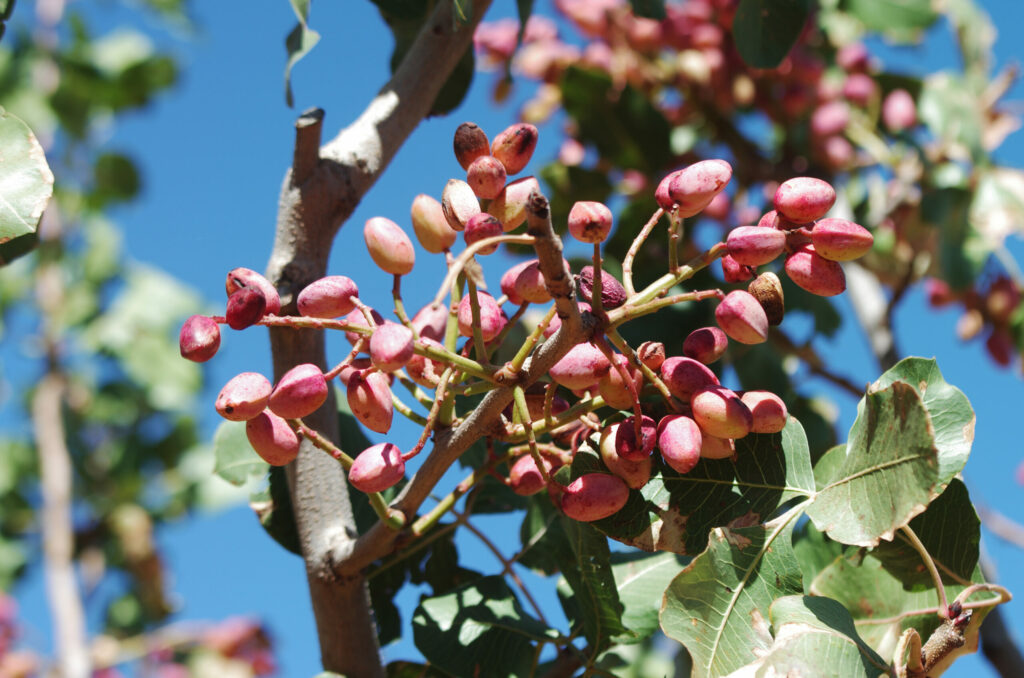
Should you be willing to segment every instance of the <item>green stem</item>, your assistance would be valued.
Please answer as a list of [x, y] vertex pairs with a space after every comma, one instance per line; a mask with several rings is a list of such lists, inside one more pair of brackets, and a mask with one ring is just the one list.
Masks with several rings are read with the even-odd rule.
[[[648, 302], [660, 296], [673, 286], [690, 278], [698, 271], [704, 268], [716, 259], [728, 253], [726, 242], [719, 242], [707, 251], [699, 255], [680, 267], [676, 273], [667, 273], [653, 282], [641, 292], [629, 297], [626, 302], [627, 306], [638, 306]], [[624, 306], [609, 313], [610, 322], [617, 322], [622, 315]]]
[[401, 275], [395, 274], [392, 291], [394, 303], [394, 311], [400, 322], [413, 332], [414, 341], [419, 340], [419, 334], [416, 328], [414, 327], [406, 313], [401, 295]]
[[632, 243], [623, 261], [622, 269], [623, 273], [623, 284], [628, 298], [636, 295], [632, 274], [632, 267], [635, 257], [643, 243], [648, 237], [664, 213], [663, 209], [659, 208], [643, 227], [641, 231]]
[[939, 616], [944, 618], [947, 616], [948, 604], [943, 582], [934, 561], [924, 545], [909, 525], [900, 528], [912, 546], [918, 553], [921, 557], [930, 575], [937, 590], [938, 598]]
[[470, 301], [474, 347], [477, 359], [482, 361], [487, 359], [486, 345], [483, 338], [481, 326], [481, 315], [476, 286], [472, 280], [467, 277], [467, 288]]
[[508, 365], [508, 369], [515, 375], [522, 369], [523, 364], [534, 348], [555, 315], [557, 309], [553, 304], [542, 320], [526, 339], [516, 354]]
[[525, 392], [523, 388], [517, 385], [513, 390], [514, 401], [519, 414], [519, 416], [525, 427], [530, 453], [534, 460], [540, 474], [546, 485], [550, 483], [550, 477], [546, 467], [538, 449], [535, 434], [531, 424], [532, 422], [525, 396]]

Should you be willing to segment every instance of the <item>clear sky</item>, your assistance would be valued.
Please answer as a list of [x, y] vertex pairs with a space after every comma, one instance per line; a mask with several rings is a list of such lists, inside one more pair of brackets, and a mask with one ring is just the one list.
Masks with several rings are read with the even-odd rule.
[[[111, 134], [111, 147], [130, 151], [141, 166], [145, 188], [139, 200], [111, 215], [123, 229], [128, 255], [194, 285], [213, 304], [223, 304], [223, 275], [237, 265], [263, 270], [271, 247], [279, 186], [291, 156], [294, 117], [307, 106], [324, 107], [326, 136], [352, 120], [387, 78], [391, 39], [374, 6], [365, 0], [314, 4], [311, 25], [323, 35], [320, 45], [294, 71], [295, 110], [286, 108], [283, 95], [284, 36], [295, 21], [286, 0], [193, 3], [198, 33], [191, 36], [156, 35], [181, 58], [181, 84], [149, 110], [130, 116]], [[173, 577], [169, 584], [182, 603], [177, 619], [220, 619], [237, 613], [265, 618], [274, 637], [282, 675], [307, 676], [318, 671], [318, 654], [302, 564], [267, 538], [247, 507], [198, 516], [164, 530], [158, 536]], [[903, 355], [936, 356], [947, 380], [967, 393], [978, 415], [977, 439], [964, 475], [974, 500], [1024, 523], [1024, 508], [1013, 472], [1024, 457], [1018, 424], [1024, 390], [1019, 371], [997, 369], [985, 356], [980, 343], [962, 344], [954, 337], [955, 311], [927, 311], [920, 288], [913, 291], [901, 305], [895, 321]], [[463, 120], [475, 120], [492, 136], [515, 120], [515, 107], [490, 104], [491, 74], [479, 74], [466, 101], [453, 116], [423, 122], [341, 232], [333, 250], [330, 271], [357, 279], [364, 299], [389, 309], [390, 278], [368, 263], [360, 228], [369, 216], [387, 216], [407, 225], [411, 198], [423, 192], [439, 197], [446, 180], [461, 173], [450, 151], [452, 131]], [[211, 404], [222, 383], [241, 370], [270, 372], [269, 352], [263, 330], [226, 333], [221, 353], [209, 365], [204, 425], [210, 432], [218, 421]], [[821, 347], [824, 354], [855, 381], [867, 383], [877, 376], [862, 336], [852, 328]], [[27, 641], [48, 648], [49, 626], [38, 572], [15, 592], [32, 629]], [[983, 547], [997, 565], [1000, 580], [1012, 590], [1024, 594], [1024, 553], [986, 534]], [[927, 49], [886, 51], [886, 63], [915, 71], [948, 64], [954, 58], [945, 34]], [[404, 286], [407, 306], [416, 310], [432, 296], [444, 272], [443, 261], [422, 251], [413, 282]], [[138, 15], [112, 3], [75, 3], [104, 28]], [[985, 3], [999, 27], [1019, 27], [1024, 19], [1024, 3], [996, 0]], [[518, 522], [479, 521], [508, 553], [517, 548]], [[1022, 49], [1012, 28], [1002, 34], [996, 50], [1001, 64], [1020, 59]], [[533, 167], [539, 167], [556, 152], [557, 127], [543, 127]], [[477, 560], [477, 570], [493, 569], [496, 562], [469, 537], [458, 542], [465, 558]], [[962, 659], [947, 676], [993, 676], [985, 661]], [[1024, 142], [1019, 133], [1007, 143], [1001, 162], [1024, 167]], [[852, 424], [855, 402], [846, 394], [831, 392], [840, 409], [840, 431]], [[526, 581], [544, 592], [542, 605], [551, 620], [561, 619], [560, 608], [547, 586], [532, 578]], [[1024, 608], [1014, 601], [1004, 609], [1013, 628], [1024, 639]], [[410, 639], [384, 649], [386, 659], [417, 657]], [[419, 592], [410, 586], [401, 598], [406, 629]], [[491, 17], [514, 14], [514, 3], [499, 0]], [[417, 434], [409, 425], [393, 433], [408, 442]], [[487, 279], [495, 288], [503, 267], [495, 265]], [[1024, 259], [1024, 246], [1012, 245], [1018, 260]], [[826, 383], [814, 381], [807, 388], [828, 390]], [[341, 345], [333, 342], [334, 357], [341, 358]], [[550, 2], [540, 1], [538, 11], [550, 10]]]

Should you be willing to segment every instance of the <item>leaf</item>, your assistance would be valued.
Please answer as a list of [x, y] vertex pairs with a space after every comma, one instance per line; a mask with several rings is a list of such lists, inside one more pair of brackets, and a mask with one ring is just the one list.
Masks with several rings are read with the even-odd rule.
[[447, 674], [444, 674], [428, 664], [420, 664], [408, 661], [399, 660], [388, 663], [385, 668], [387, 678], [447, 678]]
[[246, 422], [223, 421], [218, 427], [214, 435], [214, 452], [215, 458], [214, 473], [233, 485], [242, 486], [253, 478], [262, 477], [270, 466], [258, 456], [249, 443], [245, 432]]
[[717, 528], [712, 531], [706, 551], [694, 559], [672, 582], [665, 594], [660, 621], [665, 634], [682, 643], [692, 656], [694, 678], [722, 676], [753, 661], [773, 644], [768, 622], [769, 606], [779, 596], [802, 593], [803, 587], [800, 570], [791, 543], [793, 526], [803, 504], [767, 524], [740, 528]]
[[282, 466], [270, 466], [267, 487], [251, 494], [249, 500], [250, 507], [256, 514], [261, 524], [270, 536], [287, 550], [297, 555], [301, 555], [301, 547], [298, 534], [285, 471]]
[[921, 220], [926, 224], [938, 230], [940, 236], [938, 264], [941, 278], [956, 290], [964, 291], [971, 287], [982, 270], [991, 248], [983, 241], [973, 227], [969, 215], [971, 191], [961, 186], [924, 191], [920, 209]]
[[413, 634], [415, 645], [431, 664], [454, 676], [530, 676], [534, 655], [534, 643], [554, 641], [560, 637], [558, 633], [526, 614], [502, 576], [489, 576], [441, 596], [422, 599], [413, 616]]
[[285, 45], [288, 56], [284, 75], [285, 85], [286, 104], [290, 107], [294, 107], [294, 99], [291, 84], [291, 74], [293, 67], [313, 49], [320, 39], [320, 34], [308, 27], [308, 18], [311, 0], [289, 0], [298, 22], [286, 38]]
[[969, 218], [973, 229], [990, 243], [1001, 245], [1009, 235], [1021, 233], [1024, 228], [1024, 171], [1015, 168], [997, 167], [977, 167], [977, 187], [971, 198]]
[[822, 678], [875, 678], [880, 675], [888, 675], [890, 665], [863, 641], [858, 634], [850, 614], [839, 602], [828, 598], [795, 595], [779, 598], [771, 605], [770, 616], [775, 635], [774, 643], [769, 652], [754, 663], [730, 674], [730, 678], [740, 678], [764, 675], [813, 675]]
[[891, 539], [896, 530], [925, 509], [928, 503], [941, 492], [942, 479], [939, 473], [938, 452], [934, 443], [932, 425], [920, 397], [913, 387], [903, 382], [895, 382], [886, 387], [871, 385], [850, 432], [846, 456], [835, 479], [817, 493], [807, 512], [818, 528], [842, 543], [872, 547], [882, 539]]
[[811, 0], [741, 0], [735, 14], [732, 29], [736, 48], [745, 62], [752, 67], [771, 69], [779, 66], [799, 37], [810, 13]]
[[940, 72], [926, 78], [918, 102], [919, 118], [929, 129], [934, 137], [950, 150], [950, 154], [963, 160], [967, 154], [976, 161], [986, 160], [982, 139], [985, 121], [978, 93], [961, 78], [949, 72]]
[[116, 153], [104, 153], [97, 158], [93, 170], [93, 188], [89, 195], [90, 203], [99, 209], [112, 203], [130, 200], [137, 195], [141, 187], [141, 182], [138, 171], [133, 161], [127, 156]]
[[53, 192], [54, 177], [48, 165], [42, 148], [29, 127], [17, 117], [0, 108], [0, 265], [4, 265], [32, 248], [36, 241], [35, 231]]
[[658, 617], [665, 589], [690, 560], [676, 554], [666, 553], [634, 553], [612, 553], [610, 561], [620, 600], [623, 606], [622, 624], [636, 635], [634, 642], [639, 642], [659, 629]]
[[927, 28], [938, 19], [939, 15], [933, 8], [932, 0], [844, 0], [845, 9], [864, 24], [868, 30], [882, 32], [892, 39], [907, 41], [913, 40], [920, 31]]
[[664, 0], [629, 0], [634, 16], [662, 20], [666, 18], [666, 14]]
[[13, 13], [15, 4], [15, 0], [0, 0], [0, 38], [4, 35], [6, 27], [6, 21], [8, 21]]
[[805, 593], [809, 593], [809, 584], [817, 574], [832, 564], [837, 558], [841, 557], [848, 547], [830, 539], [815, 527], [812, 521], [803, 519], [794, 531], [793, 540], [793, 548], [799, 562], [805, 585]]
[[819, 491], [840, 477], [840, 473], [846, 458], [846, 444], [842, 444], [835, 446], [827, 451], [818, 461], [814, 467], [815, 484]]

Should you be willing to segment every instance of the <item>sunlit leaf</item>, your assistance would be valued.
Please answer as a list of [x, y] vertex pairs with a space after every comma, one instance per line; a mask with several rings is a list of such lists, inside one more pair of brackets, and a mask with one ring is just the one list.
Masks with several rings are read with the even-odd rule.
[[622, 623], [629, 630], [636, 634], [635, 642], [638, 642], [656, 631], [659, 626], [659, 614], [665, 589], [690, 560], [685, 557], [670, 553], [633, 553], [612, 553], [610, 561], [613, 574], [623, 608]]
[[931, 0], [844, 0], [843, 6], [849, 13], [857, 18], [870, 30], [886, 33], [890, 38], [905, 41], [915, 40], [921, 30], [928, 27], [939, 18]]
[[319, 33], [309, 28], [308, 19], [311, 0], [288, 0], [297, 18], [297, 23], [286, 38], [285, 45], [288, 57], [284, 73], [286, 102], [289, 107], [295, 106], [291, 83], [291, 72], [295, 65], [311, 51], [320, 40]]
[[252, 479], [261, 477], [267, 473], [269, 465], [257, 455], [248, 441], [245, 430], [246, 426], [245, 422], [224, 421], [219, 425], [214, 435], [215, 466], [214, 472], [229, 483], [238, 486], [244, 485]]
[[301, 548], [284, 467], [274, 466], [269, 468], [267, 487], [251, 494], [249, 500], [250, 507], [256, 514], [261, 524], [270, 536], [288, 551], [301, 556]]
[[0, 108], [0, 266], [29, 251], [36, 242], [35, 231], [52, 194], [54, 178], [48, 165], [42, 148], [27, 125], [14, 115]]

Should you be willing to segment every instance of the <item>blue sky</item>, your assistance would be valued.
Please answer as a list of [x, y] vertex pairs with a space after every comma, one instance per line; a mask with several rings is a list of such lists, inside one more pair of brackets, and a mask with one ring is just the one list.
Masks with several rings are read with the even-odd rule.
[[[222, 304], [224, 274], [238, 265], [263, 270], [271, 248], [279, 185], [291, 156], [294, 117], [307, 106], [324, 107], [326, 137], [353, 119], [386, 80], [391, 37], [371, 2], [314, 3], [311, 23], [322, 35], [321, 43], [294, 71], [295, 110], [286, 108], [283, 94], [284, 36], [295, 20], [286, 0], [252, 3], [194, 3], [197, 33], [191, 36], [156, 35], [181, 58], [181, 84], [149, 110], [130, 116], [111, 135], [110, 146], [130, 151], [141, 166], [145, 188], [139, 200], [111, 215], [123, 230], [128, 255], [190, 283], [213, 303]], [[269, 541], [246, 505], [172, 525], [158, 536], [173, 577], [169, 584], [182, 603], [178, 619], [218, 619], [239, 613], [268, 620], [284, 676], [310, 676], [318, 670], [318, 652], [301, 561]], [[905, 299], [895, 319], [903, 355], [936, 356], [947, 380], [967, 393], [978, 415], [976, 444], [964, 474], [973, 499], [1024, 523], [1024, 510], [1014, 472], [1024, 455], [1017, 426], [1024, 389], [1018, 372], [997, 369], [985, 356], [980, 343], [962, 344], [954, 337], [955, 311], [927, 311], [920, 288]], [[490, 104], [491, 75], [479, 73], [467, 100], [454, 115], [423, 122], [341, 232], [333, 250], [330, 271], [358, 280], [364, 300], [389, 308], [390, 278], [367, 263], [360, 227], [369, 216], [387, 216], [405, 224], [413, 196], [423, 192], [439, 197], [446, 180], [461, 171], [451, 155], [451, 135], [459, 121], [474, 120], [493, 135], [515, 120], [515, 107]], [[209, 365], [204, 423], [210, 432], [217, 422], [212, 403], [219, 386], [241, 370], [271, 371], [264, 332], [227, 333], [221, 353]], [[855, 381], [867, 383], [877, 376], [862, 335], [850, 329], [820, 348]], [[49, 631], [40, 577], [34, 575], [17, 593], [31, 628], [27, 641], [46, 649]], [[1005, 585], [1024, 592], [1024, 552], [985, 534], [984, 546]], [[421, 251], [413, 283], [404, 285], [407, 307], [417, 309], [432, 296], [444, 272], [444, 262]], [[915, 71], [949, 64], [952, 58], [945, 35], [926, 49], [886, 51], [886, 63]], [[998, 26], [1018, 27], [1024, 17], [1022, 3], [1000, 0], [984, 3]], [[113, 26], [138, 14], [111, 3], [95, 3], [88, 11], [98, 26]], [[852, 424], [855, 401], [818, 380], [807, 386], [831, 393], [840, 409], [840, 431]], [[497, 535], [499, 546], [514, 551], [519, 527], [486, 519], [477, 524]], [[534, 168], [553, 156], [558, 141], [557, 127], [542, 128]], [[497, 563], [469, 537], [460, 539], [460, 549], [485, 572]], [[972, 658], [960, 661], [948, 676], [993, 676], [985, 662]], [[1007, 31], [996, 47], [1000, 64], [1020, 59], [1019, 40]], [[1024, 140], [1019, 133], [1006, 144], [1001, 162], [1024, 167]], [[387, 660], [417, 656], [409, 639], [384, 649]], [[1005, 608], [1013, 628], [1024, 638], [1024, 610], [1016, 601]], [[409, 587], [401, 598], [406, 626], [419, 592]], [[548, 593], [541, 602], [550, 620], [562, 618], [558, 603]], [[500, 1], [491, 17], [514, 14], [514, 3]], [[411, 425], [396, 432], [409, 441], [416, 434]], [[1012, 247], [1018, 260], [1024, 260], [1024, 249], [1018, 240]], [[528, 584], [550, 593], [549, 586], [529, 577]], [[501, 266], [488, 279], [496, 288]], [[333, 343], [333, 356], [341, 358], [341, 344]], [[551, 3], [537, 2], [541, 12]]]

